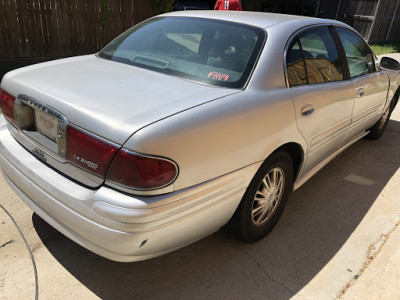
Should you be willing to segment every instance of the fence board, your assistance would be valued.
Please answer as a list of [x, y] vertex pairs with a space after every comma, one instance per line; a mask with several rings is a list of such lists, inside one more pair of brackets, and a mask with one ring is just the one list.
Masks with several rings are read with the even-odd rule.
[[20, 38], [16, 12], [16, 5], [15, 1], [12, 1], [8, 0], [10, 1], [5, 1], [5, 3], [7, 7], [7, 9], [10, 13], [10, 17], [8, 19], [7, 27], [8, 47], [11, 51], [10, 55], [17, 54], [15, 55], [20, 55], [21, 53], [21, 49], [19, 46]]
[[118, 0], [108, 1], [109, 7], [101, 7], [100, 3], [107, 3], [107, 1], [99, 0], [0, 0], [0, 59], [31, 58], [53, 58], [92, 53], [97, 52], [115, 37], [133, 25], [151, 16], [149, 1], [131, 0]]
[[5, 5], [4, 0], [0, 0], [0, 28], [3, 30], [0, 30], [0, 43], [1, 41], [0, 48], [0, 56], [5, 57], [9, 56], [8, 53], [7, 51], [6, 53], [6, 45], [8, 45], [8, 40], [6, 32], [7, 24], [7, 19], [5, 15], [6, 9]]
[[75, 24], [74, 23], [76, 30], [75, 28], [77, 35], [77, 41], [79, 44], [79, 51], [80, 53], [84, 53], [86, 48], [86, 31], [85, 29], [83, 20], [85, 15], [85, 11], [82, 5], [82, 1], [76, 0], [75, 0], [74, 4], [74, 8], [76, 12], [74, 16]]
[[26, 28], [25, 21], [26, 23], [26, 5], [25, 1], [18, 0], [17, 2], [16, 0], [16, 8], [18, 25], [20, 38], [19, 40], [20, 44], [20, 56], [24, 55], [27, 51], [27, 43], [26, 38], [27, 40], [25, 28]]
[[42, 32], [44, 48], [44, 56], [48, 57], [51, 56], [51, 47], [50, 26], [50, 18], [49, 9], [46, 4], [46, 0], [39, 0], [40, 18], [42, 28]]
[[56, 3], [56, 0], [47, 0], [46, 4], [48, 8], [48, 15], [50, 20], [49, 25], [50, 26], [49, 31], [49, 36], [50, 42], [49, 46], [50, 50], [50, 56], [52, 57], [56, 57], [60, 55], [59, 45], [59, 36], [57, 20], [57, 12], [55, 8]]

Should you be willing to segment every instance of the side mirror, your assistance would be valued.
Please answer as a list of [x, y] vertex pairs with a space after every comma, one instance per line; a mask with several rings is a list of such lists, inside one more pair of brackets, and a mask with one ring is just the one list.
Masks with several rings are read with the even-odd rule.
[[381, 61], [380, 62], [380, 68], [395, 71], [400, 71], [400, 63], [396, 60], [389, 57], [382, 57]]

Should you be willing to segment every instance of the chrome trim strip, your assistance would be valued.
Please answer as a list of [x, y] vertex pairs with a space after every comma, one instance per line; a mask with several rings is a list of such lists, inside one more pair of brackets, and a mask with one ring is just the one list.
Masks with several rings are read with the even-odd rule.
[[54, 117], [60, 121], [64, 123], [68, 124], [68, 121], [65, 116], [64, 116], [60, 113], [54, 109], [48, 106], [43, 104], [39, 101], [38, 100], [26, 95], [23, 94], [19, 94], [17, 98], [25, 104], [31, 107], [39, 110], [45, 113]]

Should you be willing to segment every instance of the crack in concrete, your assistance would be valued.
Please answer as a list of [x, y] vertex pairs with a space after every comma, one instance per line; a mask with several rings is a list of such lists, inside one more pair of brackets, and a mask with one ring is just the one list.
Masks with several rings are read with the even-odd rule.
[[267, 273], [267, 272], [260, 263], [255, 257], [245, 250], [244, 252], [250, 257], [270, 280], [279, 285], [285, 289], [293, 295], [297, 294], [294, 292], [284, 284], [276, 280]]
[[10, 244], [15, 242], [15, 240], [13, 239], [9, 241], [1, 245], [0, 244], [0, 249]]
[[355, 283], [362, 275], [364, 272], [380, 252], [390, 236], [396, 228], [400, 225], [400, 221], [394, 225], [394, 226], [390, 232], [386, 234], [381, 234], [379, 238], [374, 242], [370, 244], [368, 248], [365, 260], [361, 268], [357, 274], [346, 284], [345, 285], [338, 294], [335, 299], [342, 299], [342, 298], [346, 293]]

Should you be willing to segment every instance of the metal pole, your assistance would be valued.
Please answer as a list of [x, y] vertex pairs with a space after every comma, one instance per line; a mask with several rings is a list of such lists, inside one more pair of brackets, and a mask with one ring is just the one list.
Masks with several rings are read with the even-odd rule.
[[387, 34], [386, 37], [385, 41], [387, 42], [389, 38], [390, 34], [394, 21], [396, 17], [397, 11], [399, 6], [400, 0], [398, 0], [396, 6], [393, 17], [392, 18], [390, 26]]

